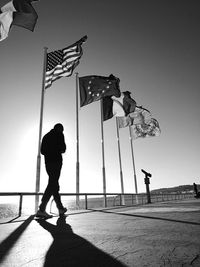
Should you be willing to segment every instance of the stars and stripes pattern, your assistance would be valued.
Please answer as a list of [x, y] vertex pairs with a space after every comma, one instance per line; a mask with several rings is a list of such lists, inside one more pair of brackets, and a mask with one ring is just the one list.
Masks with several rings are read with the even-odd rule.
[[78, 64], [81, 57], [83, 53], [82, 47], [81, 45], [87, 40], [87, 36], [82, 37], [79, 41], [68, 47], [48, 53], [47, 54], [46, 74], [45, 77], [45, 89], [49, 88], [55, 80], [56, 80], [62, 77], [68, 77], [72, 75], [73, 71]]
[[81, 108], [83, 106], [99, 100], [104, 97], [109, 96], [115, 95], [116, 96], [120, 96], [119, 82], [119, 78], [118, 78], [111, 74], [109, 77], [99, 76], [95, 75], [89, 76], [80, 77], [79, 79], [80, 95], [80, 104]]

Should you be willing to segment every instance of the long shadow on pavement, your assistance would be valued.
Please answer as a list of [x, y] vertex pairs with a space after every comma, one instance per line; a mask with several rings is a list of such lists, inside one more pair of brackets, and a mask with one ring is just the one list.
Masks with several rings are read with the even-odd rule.
[[0, 243], [0, 263], [2, 263], [5, 257], [8, 253], [10, 250], [14, 245], [22, 234], [33, 219], [35, 217], [32, 215], [27, 219], [14, 231], [4, 240]]
[[51, 234], [53, 238], [53, 242], [50, 247], [46, 255], [45, 260], [44, 267], [57, 266], [61, 267], [62, 266], [68, 266], [81, 267], [79, 266], [94, 267], [106, 266], [113, 267], [123, 267], [127, 266], [122, 263], [96, 247], [88, 241], [80, 236], [74, 233], [70, 225], [66, 223], [66, 219], [63, 215], [63, 217], [59, 217], [57, 221], [57, 225], [52, 224], [44, 220], [38, 220], [38, 223], [46, 230]]
[[108, 213], [112, 214], [124, 216], [136, 217], [140, 218], [149, 219], [161, 220], [173, 222], [188, 224], [195, 225], [200, 225], [200, 223], [194, 222], [192, 222], [181, 220], [170, 219], [166, 218], [158, 217], [142, 215], [130, 214], [120, 212], [116, 212], [108, 211], [108, 209], [106, 210], [95, 210], [91, 209], [91, 210], [100, 212], [110, 214]]

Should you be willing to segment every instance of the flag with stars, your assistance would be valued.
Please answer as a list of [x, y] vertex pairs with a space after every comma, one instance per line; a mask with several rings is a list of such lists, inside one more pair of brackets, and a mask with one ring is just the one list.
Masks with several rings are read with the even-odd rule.
[[81, 44], [87, 40], [87, 36], [85, 36], [75, 43], [63, 49], [58, 50], [48, 53], [47, 54], [47, 63], [46, 67], [45, 84], [45, 89], [49, 88], [55, 80], [56, 80], [62, 77], [68, 77], [72, 75], [73, 71], [78, 64], [81, 57], [83, 53]]
[[111, 74], [109, 77], [99, 76], [95, 75], [89, 76], [80, 77], [79, 79], [80, 99], [80, 104], [81, 108], [83, 106], [99, 100], [107, 96], [114, 96], [119, 97], [121, 93], [120, 92], [119, 83], [120, 79]]

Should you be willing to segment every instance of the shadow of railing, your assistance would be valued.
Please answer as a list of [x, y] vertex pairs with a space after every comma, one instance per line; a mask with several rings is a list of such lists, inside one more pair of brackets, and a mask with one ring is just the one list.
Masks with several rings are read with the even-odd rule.
[[91, 211], [96, 211], [109, 214], [113, 214], [121, 216], [124, 216], [133, 217], [146, 219], [157, 220], [161, 220], [170, 222], [181, 223], [193, 225], [198, 225], [199, 227], [200, 223], [198, 222], [194, 222], [183, 220], [172, 219], [168, 218], [153, 216], [144, 215], [134, 214], [130, 214], [123, 212], [117, 212], [111, 211], [108, 209], [97, 210], [91, 209]]

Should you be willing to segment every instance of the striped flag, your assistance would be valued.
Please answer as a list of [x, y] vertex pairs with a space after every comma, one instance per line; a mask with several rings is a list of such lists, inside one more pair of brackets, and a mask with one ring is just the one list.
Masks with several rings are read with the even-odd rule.
[[33, 8], [31, 3], [36, 1], [30, 0], [12, 0], [5, 5], [0, 8], [0, 41], [1, 41], [7, 38], [11, 27], [14, 25], [18, 26], [23, 27], [31, 31], [33, 31], [36, 23], [37, 21], [38, 16], [34, 8]]
[[73, 71], [78, 64], [81, 57], [83, 53], [81, 44], [87, 40], [87, 36], [85, 36], [75, 43], [65, 48], [48, 53], [47, 54], [46, 77], [45, 75], [45, 89], [49, 88], [55, 80], [56, 80], [62, 77], [68, 77], [72, 75]]
[[112, 118], [113, 117], [126, 118], [127, 115], [135, 110], [136, 104], [135, 100], [131, 98], [130, 94], [132, 94], [128, 91], [124, 91], [126, 92], [122, 92], [120, 97], [114, 97], [116, 96], [108, 97], [104, 97], [103, 100], [103, 120], [105, 121]]

